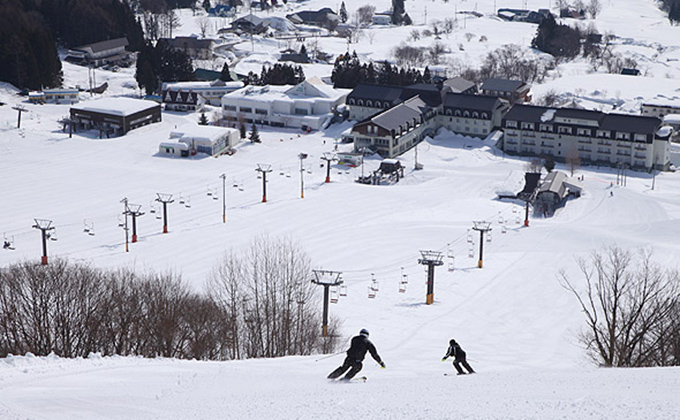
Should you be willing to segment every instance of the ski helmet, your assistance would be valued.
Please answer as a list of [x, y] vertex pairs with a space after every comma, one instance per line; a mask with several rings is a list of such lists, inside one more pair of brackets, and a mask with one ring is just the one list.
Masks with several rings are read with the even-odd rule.
[[369, 331], [367, 329], [363, 329], [360, 331], [360, 335], [363, 336], [368, 337], [369, 335]]
[[450, 345], [453, 346], [457, 344], [455, 340], [456, 339], [451, 339], [449, 342]]

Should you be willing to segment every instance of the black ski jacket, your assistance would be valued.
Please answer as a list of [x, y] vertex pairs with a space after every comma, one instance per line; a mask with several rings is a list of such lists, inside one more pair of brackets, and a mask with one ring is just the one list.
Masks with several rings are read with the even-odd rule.
[[449, 347], [445, 356], [443, 357], [447, 358], [449, 357], [453, 357], [457, 360], [458, 360], [462, 361], [466, 359], [466, 354], [464, 350], [462, 349], [458, 343], [454, 344], [456, 345], [449, 346]]
[[362, 361], [365, 357], [367, 350], [376, 362], [381, 363], [382, 360], [378, 354], [376, 349], [372, 342], [366, 337], [359, 335], [352, 338], [350, 347], [347, 352], [347, 357], [358, 361]]

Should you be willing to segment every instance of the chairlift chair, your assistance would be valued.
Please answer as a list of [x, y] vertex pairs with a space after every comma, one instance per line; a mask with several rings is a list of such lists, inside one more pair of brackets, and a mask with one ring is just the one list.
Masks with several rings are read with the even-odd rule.
[[372, 283], [371, 287], [376, 293], [379, 289], [379, 284], [377, 280], [374, 280]]
[[212, 195], [213, 200], [219, 200], [219, 196], [218, 195], [217, 190], [215, 190]]
[[339, 295], [342, 297], [346, 297], [347, 295], [347, 286], [343, 284], [343, 285], [340, 286]]
[[207, 196], [212, 196], [213, 193], [211, 189], [209, 188], [211, 187], [208, 187], [207, 192]]
[[372, 299], [376, 297], [376, 292], [370, 287], [368, 287], [368, 298]]
[[185, 200], [185, 206], [186, 208], [190, 208], [191, 207], [190, 198], [191, 197], [187, 197]]
[[11, 237], [11, 239], [8, 239], [6, 235], [4, 235], [3, 248], [3, 249], [10, 250], [15, 250], [14, 243], [14, 236]]
[[488, 232], [487, 233], [486, 238], [486, 242], [492, 242], [492, 236], [490, 231]]
[[452, 261], [448, 263], [448, 270], [449, 272], [453, 272], [454, 270], [454, 265], [453, 261]]
[[507, 232], [507, 229], [504, 223], [502, 226], [501, 224], [501, 233], [504, 234]]
[[334, 304], [338, 303], [338, 292], [336, 288], [332, 288], [331, 290], [330, 297], [330, 302]]
[[118, 215], [118, 227], [124, 227], [125, 224], [123, 220], [122, 221], [122, 216], [120, 215]]
[[56, 229], [53, 229], [53, 230], [47, 233], [47, 238], [52, 241], [56, 241], [58, 240], [57, 236]]
[[183, 194], [180, 194], [179, 203], [181, 205], [185, 204], [185, 200], [183, 196], [181, 195]]
[[239, 183], [239, 191], [243, 192], [244, 190], [244, 186], [242, 182], [240, 185]]

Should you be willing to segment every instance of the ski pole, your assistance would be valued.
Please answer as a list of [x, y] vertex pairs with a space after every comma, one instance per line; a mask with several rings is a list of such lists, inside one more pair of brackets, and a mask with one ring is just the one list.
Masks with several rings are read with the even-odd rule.
[[338, 355], [344, 352], [344, 350], [339, 352], [324, 356], [315, 360], [315, 362], [316, 362], [330, 358]]

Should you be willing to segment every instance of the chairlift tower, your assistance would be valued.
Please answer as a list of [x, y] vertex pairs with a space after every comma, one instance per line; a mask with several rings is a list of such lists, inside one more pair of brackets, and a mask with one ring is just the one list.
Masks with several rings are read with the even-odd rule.
[[328, 317], [329, 295], [329, 288], [332, 286], [340, 286], [343, 282], [341, 278], [342, 272], [325, 270], [312, 270], [314, 275], [314, 279], [312, 279], [312, 283], [323, 286], [324, 288], [323, 324], [323, 329], [322, 333], [323, 337], [328, 337]]
[[337, 159], [337, 157], [331, 152], [324, 152], [322, 157], [321, 158], [321, 159], [326, 161], [326, 170], [327, 168], [325, 183], [330, 183], [330, 172], [331, 166], [330, 168], [331, 162], [338, 160]]
[[41, 230], [42, 238], [42, 252], [41, 265], [48, 265], [47, 246], [47, 239], [51, 239], [49, 232], [56, 228], [52, 225], [52, 221], [44, 219], [34, 219], [35, 223], [32, 227]]
[[168, 224], [167, 209], [167, 203], [173, 203], [172, 194], [157, 193], [156, 201], [157, 201], [163, 204], [163, 233], [169, 233], [167, 228]]
[[489, 232], [493, 229], [490, 227], [491, 223], [490, 222], [482, 221], [473, 221], [474, 225], [473, 230], [480, 231], [480, 245], [479, 256], [478, 267], [483, 269], [483, 253], [484, 233]]
[[301, 194], [301, 198], [304, 198], [304, 175], [303, 160], [307, 158], [309, 154], [303, 153], [299, 153], [298, 157], [300, 161], [300, 178]]
[[266, 177], [267, 173], [268, 173], [272, 172], [271, 165], [269, 164], [259, 164], [258, 162], [256, 171], [261, 173], [262, 179], [263, 191], [262, 202], [266, 204], [266, 184], [267, 182]]
[[223, 223], [226, 223], [226, 174], [224, 173], [220, 175], [221, 180], [222, 178], [223, 194], [223, 200], [222, 206], [223, 210], [222, 215]]
[[127, 210], [128, 214], [132, 217], [132, 243], [137, 243], [136, 218], [141, 216], [145, 214], [144, 212], [141, 212], [141, 205], [135, 204], [127, 204]]
[[426, 251], [420, 250], [421, 256], [417, 263], [427, 266], [427, 287], [426, 304], [429, 305], [433, 303], [434, 299], [434, 271], [435, 267], [443, 265], [444, 263], [442, 259], [443, 257], [441, 252], [428, 250]]
[[11, 108], [17, 111], [18, 111], [18, 121], [17, 128], [20, 128], [21, 120], [21, 116], [22, 112], [27, 112], [29, 111], [25, 106], [19, 105], [17, 105]]

